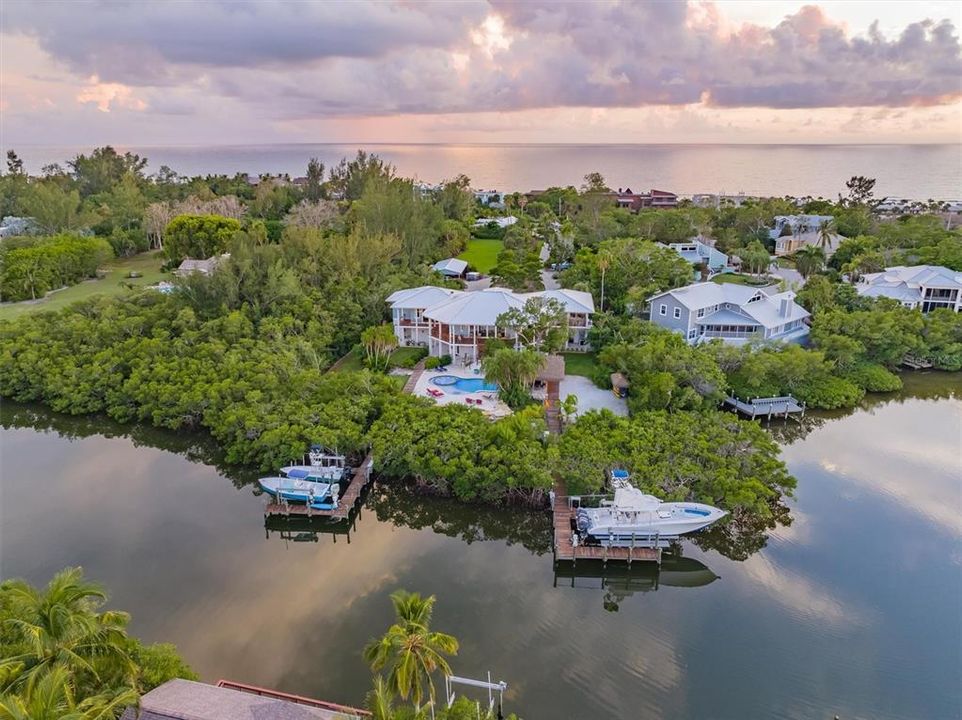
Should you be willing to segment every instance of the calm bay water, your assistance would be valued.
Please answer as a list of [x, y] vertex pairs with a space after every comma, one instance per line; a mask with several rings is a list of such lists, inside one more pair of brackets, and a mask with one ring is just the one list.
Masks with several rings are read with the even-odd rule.
[[439, 595], [435, 626], [461, 638], [463, 651], [453, 664], [459, 675], [482, 676], [487, 670], [510, 683], [510, 708], [530, 720], [545, 718], [959, 718], [962, 706], [962, 375], [908, 375], [904, 393], [872, 400], [854, 413], [808, 417], [805, 425], [776, 428], [791, 470], [800, 482], [791, 506], [793, 522], [772, 532], [764, 548], [740, 562], [686, 543], [683, 559], [666, 564], [660, 574], [638, 568], [604, 577], [582, 566], [575, 577], [553, 569], [547, 514], [472, 509], [383, 489], [372, 494], [349, 535], [314, 537], [295, 527], [286, 536], [266, 528], [247, 476], [229, 475], [218, 469], [216, 452], [203, 441], [89, 418], [74, 419], [6, 402], [2, 408], [0, 566], [3, 577], [20, 576], [39, 583], [64, 566], [78, 564], [112, 590], [112, 603], [133, 613], [133, 631], [150, 640], [170, 640], [207, 681], [227, 678], [345, 702], [361, 703], [369, 678], [359, 650], [392, 620], [387, 594], [398, 587]]
[[[489, 144], [479, 145], [379, 144], [363, 146], [395, 164], [401, 175], [434, 182], [468, 172], [475, 187], [517, 192], [568, 184], [579, 186], [585, 173], [599, 170], [613, 187], [630, 187], [636, 191], [660, 188], [681, 194], [712, 193], [835, 197], [845, 192], [844, 181], [856, 174], [877, 178], [876, 195], [920, 199], [962, 199], [962, 145], [545, 145]], [[358, 150], [358, 146], [329, 144], [281, 144], [232, 146], [123, 147], [149, 158], [151, 172], [165, 164], [181, 174], [233, 173], [288, 173], [293, 176], [304, 175], [309, 158], [317, 157], [329, 167]], [[17, 149], [30, 172], [38, 172], [47, 163], [63, 163], [80, 152], [90, 152], [90, 147], [25, 146]]]

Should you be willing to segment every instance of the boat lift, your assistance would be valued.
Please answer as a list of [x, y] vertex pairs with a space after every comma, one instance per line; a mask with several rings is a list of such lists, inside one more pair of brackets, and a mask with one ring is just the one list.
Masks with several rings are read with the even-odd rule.
[[488, 670], [487, 677], [487, 681], [478, 680], [450, 675], [445, 675], [445, 695], [448, 707], [452, 706], [456, 697], [454, 690], [454, 685], [462, 685], [480, 688], [487, 690], [489, 703], [488, 712], [493, 712], [495, 705], [495, 693], [497, 693], [497, 699], [499, 714], [503, 703], [503, 694], [507, 687], [506, 681], [500, 681], [496, 683], [491, 681], [491, 674]]

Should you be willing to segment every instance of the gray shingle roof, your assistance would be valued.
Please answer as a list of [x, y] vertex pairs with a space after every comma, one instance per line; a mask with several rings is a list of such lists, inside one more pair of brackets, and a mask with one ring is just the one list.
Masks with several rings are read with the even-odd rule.
[[329, 710], [187, 680], [174, 679], [142, 696], [140, 714], [134, 708], [127, 708], [120, 720], [343, 720], [352, 716]]
[[[776, 327], [791, 321], [808, 317], [809, 313], [794, 301], [795, 295], [790, 292], [768, 294], [773, 288], [759, 289], [731, 283], [704, 282], [695, 284], [661, 293], [650, 298], [649, 302], [669, 294], [692, 311], [711, 306], [729, 304], [734, 305], [766, 328]], [[787, 312], [783, 314], [781, 304], [782, 300], [787, 300]]]

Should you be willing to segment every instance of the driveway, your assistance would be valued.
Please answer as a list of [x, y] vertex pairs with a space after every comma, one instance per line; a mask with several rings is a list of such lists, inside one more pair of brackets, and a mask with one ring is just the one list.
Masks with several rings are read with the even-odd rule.
[[487, 289], [492, 285], [492, 278], [489, 276], [485, 276], [478, 280], [472, 281], [464, 281], [464, 287], [466, 291], [475, 291]]
[[560, 285], [554, 277], [554, 271], [548, 270], [541, 270], [541, 276], [545, 291], [546, 290], [555, 290], [560, 289]]
[[560, 384], [560, 396], [562, 400], [569, 395], [574, 395], [578, 398], [577, 409], [578, 415], [588, 411], [605, 408], [620, 416], [628, 416], [628, 410], [626, 401], [615, 396], [610, 390], [599, 388], [589, 378], [573, 375], [566, 375]]
[[805, 284], [805, 279], [796, 269], [792, 268], [780, 267], [774, 264], [770, 271], [771, 275], [780, 279], [785, 280], [789, 289], [797, 290]]

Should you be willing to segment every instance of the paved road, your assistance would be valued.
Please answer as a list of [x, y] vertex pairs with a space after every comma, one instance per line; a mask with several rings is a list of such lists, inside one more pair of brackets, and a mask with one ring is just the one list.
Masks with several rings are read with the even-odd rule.
[[805, 280], [799, 272], [793, 268], [787, 268], [775, 266], [771, 269], [770, 274], [786, 281], [790, 289], [799, 289], [805, 284]]

